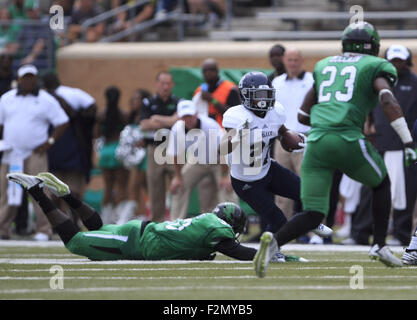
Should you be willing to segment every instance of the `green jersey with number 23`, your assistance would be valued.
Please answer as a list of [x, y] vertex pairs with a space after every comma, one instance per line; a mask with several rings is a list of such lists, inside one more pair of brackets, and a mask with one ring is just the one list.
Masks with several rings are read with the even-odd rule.
[[378, 104], [378, 94], [374, 89], [373, 84], [375, 79], [379, 77], [385, 77], [392, 87], [398, 77], [394, 66], [386, 60], [375, 56], [360, 54], [346, 53], [340, 56], [334, 56], [328, 57], [318, 62], [315, 67], [313, 75], [315, 80], [315, 87], [318, 103], [311, 108], [311, 124], [312, 128], [309, 134], [308, 141], [316, 141], [329, 130], [339, 132], [346, 140], [351, 141], [364, 137], [362, 132], [364, 123], [368, 114]]

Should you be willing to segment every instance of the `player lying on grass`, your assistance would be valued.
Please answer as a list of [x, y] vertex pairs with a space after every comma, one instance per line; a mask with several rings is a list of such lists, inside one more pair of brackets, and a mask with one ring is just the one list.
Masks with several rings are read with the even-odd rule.
[[[241, 260], [251, 261], [257, 253], [255, 249], [240, 245], [237, 238], [244, 230], [247, 219], [240, 207], [233, 203], [221, 203], [210, 213], [205, 213], [193, 218], [181, 219], [159, 223], [148, 221], [132, 220], [123, 225], [103, 224], [99, 214], [89, 206], [73, 196], [68, 186], [50, 173], [40, 173], [36, 176], [27, 175], [22, 173], [11, 173], [7, 175], [8, 179], [21, 185], [33, 198], [39, 205], [69, 251], [92, 260], [170, 260], [178, 259], [187, 260], [201, 260], [214, 259], [215, 252], [219, 252], [229, 257]], [[69, 217], [55, 206], [44, 192], [42, 188], [46, 188], [51, 192], [65, 201], [80, 217], [84, 225], [89, 231], [82, 233]], [[281, 254], [281, 260], [276, 257], [271, 262], [286, 262]], [[288, 260], [301, 260], [295, 256], [289, 256]]]

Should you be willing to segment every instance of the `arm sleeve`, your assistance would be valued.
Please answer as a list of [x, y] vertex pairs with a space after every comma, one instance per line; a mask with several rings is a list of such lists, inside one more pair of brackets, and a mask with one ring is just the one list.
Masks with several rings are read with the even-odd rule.
[[375, 73], [374, 79], [381, 77], [385, 78], [391, 86], [392, 88], [397, 80], [397, 73], [395, 67], [389, 62], [387, 61], [383, 61], [378, 67]]
[[236, 242], [235, 240], [231, 239], [227, 239], [220, 242], [215, 246], [215, 250], [227, 256], [235, 259], [248, 261], [253, 259], [257, 251], [255, 249], [243, 246]]

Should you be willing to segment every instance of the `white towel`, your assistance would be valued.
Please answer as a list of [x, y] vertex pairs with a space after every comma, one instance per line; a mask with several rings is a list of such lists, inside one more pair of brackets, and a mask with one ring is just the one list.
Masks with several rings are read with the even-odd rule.
[[[11, 206], [20, 206], [22, 202], [23, 190], [23, 188], [18, 184], [14, 182], [10, 181], [8, 183], [7, 195], [8, 199], [8, 205]], [[24, 162], [23, 158], [16, 154], [17, 153], [12, 152], [10, 159], [11, 163], [9, 165], [9, 173], [16, 172], [23, 172], [23, 166]]]
[[195, 105], [199, 115], [203, 115], [208, 116], [209, 105], [207, 101], [203, 100], [201, 96], [201, 92], [198, 92], [192, 99], [192, 100]]
[[391, 189], [392, 205], [395, 209], [400, 210], [404, 210], [406, 207], [406, 193], [405, 182], [404, 169], [403, 150], [397, 151], [389, 151], [385, 152], [384, 156], [384, 160], [391, 183]]
[[345, 198], [344, 209], [345, 213], [353, 213], [356, 209], [360, 201], [360, 192], [362, 185], [361, 183], [354, 180], [344, 174], [342, 177], [339, 187], [339, 191], [341, 195]]

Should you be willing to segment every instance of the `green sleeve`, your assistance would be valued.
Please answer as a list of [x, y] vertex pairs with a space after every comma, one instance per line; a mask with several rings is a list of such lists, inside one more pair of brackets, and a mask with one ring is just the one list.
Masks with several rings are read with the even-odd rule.
[[374, 79], [381, 77], [385, 78], [392, 88], [397, 80], [397, 72], [394, 66], [389, 62], [385, 60], [386, 61], [381, 62], [376, 69]]

